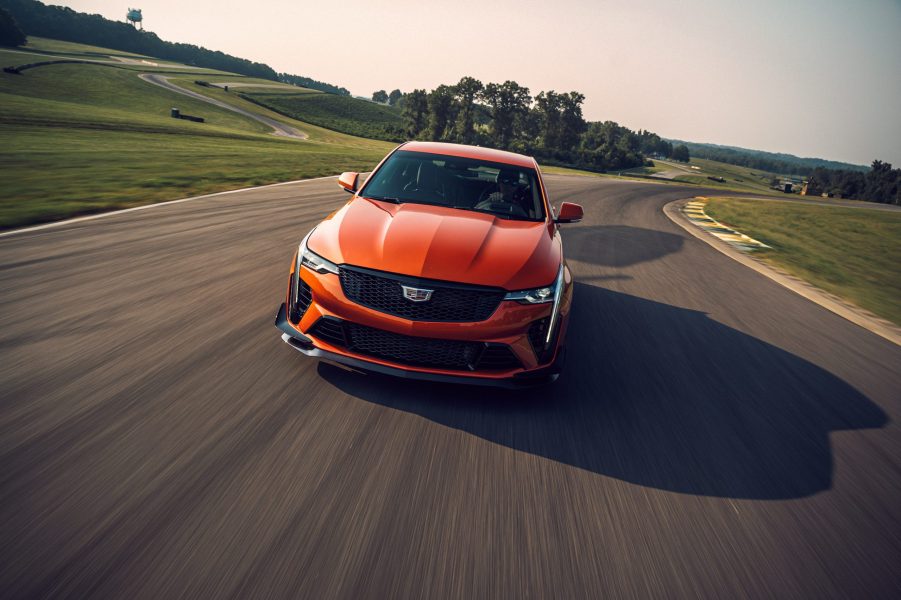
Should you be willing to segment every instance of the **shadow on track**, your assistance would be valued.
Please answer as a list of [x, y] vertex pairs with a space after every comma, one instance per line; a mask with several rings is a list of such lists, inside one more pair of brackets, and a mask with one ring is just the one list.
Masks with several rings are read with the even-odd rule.
[[321, 363], [319, 374], [349, 395], [395, 409], [406, 411], [514, 449], [640, 485], [689, 494], [756, 499], [799, 498], [829, 489], [832, 478], [830, 431], [880, 427], [888, 421], [884, 412], [850, 385], [808, 361], [710, 319], [703, 313], [667, 305], [577, 282], [568, 338], [568, 364], [559, 382], [547, 387], [517, 392], [403, 381], [375, 375], [357, 375]]
[[625, 267], [659, 258], [666, 255], [680, 251], [685, 239], [680, 235], [659, 231], [622, 225], [605, 225], [603, 226], [581, 226], [565, 229], [563, 236], [567, 259], [586, 263], [611, 267]]

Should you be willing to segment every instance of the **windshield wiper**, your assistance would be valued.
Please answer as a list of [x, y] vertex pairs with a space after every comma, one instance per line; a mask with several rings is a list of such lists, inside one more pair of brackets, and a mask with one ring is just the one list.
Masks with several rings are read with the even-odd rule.
[[530, 219], [516, 216], [509, 213], [503, 213], [489, 210], [485, 209], [479, 209], [468, 207], [454, 207], [464, 210], [486, 214], [488, 214], [507, 220], [532, 220]]
[[381, 196], [373, 195], [365, 195], [364, 198], [380, 201], [384, 201], [399, 204], [403, 202], [401, 199], [394, 197]]

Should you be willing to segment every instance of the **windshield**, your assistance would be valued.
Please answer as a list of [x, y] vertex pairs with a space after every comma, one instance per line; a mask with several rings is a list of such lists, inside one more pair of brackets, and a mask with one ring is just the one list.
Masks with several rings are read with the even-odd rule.
[[535, 170], [511, 165], [443, 155], [397, 150], [368, 180], [359, 194], [363, 197], [400, 203], [429, 204], [492, 214], [502, 218], [541, 221], [546, 217]]

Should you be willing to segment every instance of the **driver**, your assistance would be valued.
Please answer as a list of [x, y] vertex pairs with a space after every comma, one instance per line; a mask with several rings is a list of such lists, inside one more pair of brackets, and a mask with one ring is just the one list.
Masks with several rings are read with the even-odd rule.
[[498, 189], [486, 198], [487, 202], [494, 203], [502, 203], [511, 204], [520, 207], [528, 213], [528, 210], [523, 205], [521, 194], [519, 187], [519, 171], [508, 169], [503, 169], [499, 171], [496, 180]]

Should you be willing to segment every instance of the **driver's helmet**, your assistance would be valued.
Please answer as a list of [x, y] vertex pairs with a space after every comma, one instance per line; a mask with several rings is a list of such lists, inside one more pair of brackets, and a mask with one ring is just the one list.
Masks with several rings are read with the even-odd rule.
[[518, 185], [519, 181], [519, 172], [515, 170], [509, 169], [501, 169], [497, 176], [497, 183], [500, 184], [514, 185]]

